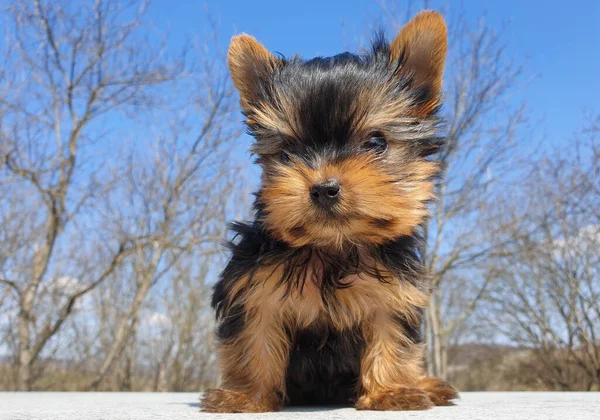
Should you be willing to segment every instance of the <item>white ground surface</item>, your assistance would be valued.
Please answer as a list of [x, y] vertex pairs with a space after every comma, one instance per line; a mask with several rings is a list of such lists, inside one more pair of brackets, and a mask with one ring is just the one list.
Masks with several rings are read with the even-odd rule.
[[357, 411], [351, 408], [327, 408], [321, 407], [289, 408], [279, 413], [253, 414], [212, 414], [199, 412], [198, 394], [186, 393], [0, 393], [0, 420], [76, 420], [80, 419], [91, 420], [107, 419], [126, 420], [157, 419], [198, 420], [211, 419], [225, 420], [264, 419], [305, 419], [316, 420], [371, 419], [400, 419], [413, 420], [430, 419], [475, 420], [517, 419], [532, 420], [554, 419], [559, 420], [600, 420], [600, 393], [462, 393], [457, 406], [451, 407], [439, 407], [423, 412], [393, 412]]

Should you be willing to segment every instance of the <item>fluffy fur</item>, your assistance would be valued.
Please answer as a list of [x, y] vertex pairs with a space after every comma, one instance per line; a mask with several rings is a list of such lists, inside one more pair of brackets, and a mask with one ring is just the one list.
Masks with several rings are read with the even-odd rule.
[[[426, 216], [439, 166], [430, 158], [444, 143], [437, 133], [441, 82], [446, 50], [446, 28], [440, 14], [424, 11], [410, 21], [390, 44], [380, 36], [369, 53], [362, 55], [346, 54], [306, 61], [273, 56], [255, 39], [244, 34], [233, 38], [228, 60], [250, 134], [256, 139], [252, 148], [264, 173], [255, 204], [256, 216], [253, 222], [232, 224], [235, 237], [229, 244], [232, 256], [214, 289], [212, 304], [218, 318], [219, 355], [223, 377], [222, 388], [207, 391], [201, 404], [205, 412], [258, 412], [279, 410], [285, 404], [355, 404], [358, 409], [387, 410], [419, 410], [449, 403], [458, 396], [451, 386], [435, 378], [426, 378], [422, 366], [421, 313], [428, 303], [429, 283], [421, 261], [419, 228]], [[311, 198], [311, 187], [324, 182], [339, 184], [335, 198], [323, 205]]]

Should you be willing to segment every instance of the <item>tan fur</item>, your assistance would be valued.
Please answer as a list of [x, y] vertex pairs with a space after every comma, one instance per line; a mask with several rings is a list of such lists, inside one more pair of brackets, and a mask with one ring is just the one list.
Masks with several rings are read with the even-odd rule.
[[[267, 215], [264, 221], [266, 226], [277, 237], [296, 247], [309, 244], [340, 248], [345, 243], [380, 244], [403, 235], [411, 235], [427, 214], [426, 204], [432, 197], [433, 183], [430, 178], [438, 171], [438, 164], [424, 160], [408, 162], [398, 167], [398, 173], [389, 176], [371, 157], [355, 157], [336, 164], [328, 163], [314, 170], [299, 162], [286, 165], [278, 165], [276, 177], [263, 176], [263, 198], [266, 205]], [[310, 201], [309, 190], [312, 185], [330, 177], [337, 177], [342, 185], [341, 200], [337, 208], [339, 221], [323, 219]], [[391, 152], [389, 159], [401, 158], [401, 151]], [[293, 232], [301, 227], [304, 234], [297, 238]], [[373, 217], [386, 222], [384, 226], [373, 222]]]
[[417, 410], [424, 410], [432, 408], [434, 405], [425, 391], [417, 388], [397, 387], [392, 389], [383, 390], [374, 394], [364, 395], [360, 397], [356, 405], [357, 410], [376, 410], [385, 411], [392, 410], [396, 411]]
[[[319, 287], [312, 282], [314, 271], [320, 271], [318, 260], [310, 262], [312, 268], [308, 271], [307, 281], [302, 290], [292, 289], [289, 296], [285, 296], [285, 286], [277, 284], [282, 274], [280, 267], [265, 267], [256, 273], [251, 286], [248, 278], [236, 285], [238, 289], [246, 287], [247, 291], [239, 296], [238, 302], [244, 302], [246, 311], [255, 314], [269, 313], [269, 322], [280, 323], [292, 329], [305, 328], [316, 322], [326, 322], [332, 324], [338, 331], [355, 326], [369, 317], [375, 309], [384, 307], [390, 312], [395, 311], [403, 314], [407, 319], [418, 322], [416, 307], [426, 307], [428, 300], [427, 294], [408, 282], [402, 281], [395, 281], [390, 277], [390, 282], [383, 282], [365, 275], [348, 277], [343, 281], [351, 283], [351, 287], [336, 290], [335, 295], [336, 299], [331, 299], [329, 307], [325, 307], [321, 297]], [[248, 327], [252, 332], [248, 334], [249, 339], [262, 335], [264, 331], [258, 330], [251, 322]], [[382, 274], [386, 276], [385, 269], [379, 267]], [[264, 330], [265, 321], [259, 324]], [[368, 259], [368, 255], [363, 255], [362, 259]], [[258, 316], [252, 319], [259, 320]]]
[[424, 390], [435, 406], [450, 406], [455, 404], [451, 400], [459, 398], [457, 390], [446, 382], [434, 377], [429, 377], [421, 379], [417, 385], [419, 388]]
[[241, 287], [250, 287], [245, 294], [239, 296], [239, 303], [243, 302], [245, 307], [245, 328], [234, 343], [223, 344], [220, 348], [220, 359], [222, 367], [224, 386], [228, 389], [238, 390], [251, 395], [261, 395], [277, 392], [284, 393], [284, 376], [288, 358], [289, 346], [289, 339], [285, 331], [283, 313], [279, 310], [281, 294], [276, 295], [275, 278], [272, 274], [274, 270], [265, 270], [256, 277], [261, 280], [249, 286], [248, 279], [239, 282]]
[[257, 74], [271, 72], [281, 62], [276, 58], [261, 44], [252, 36], [245, 34], [241, 34], [232, 38], [227, 58], [232, 79], [240, 94], [240, 101], [243, 109], [250, 109], [250, 103], [254, 101], [257, 87]]
[[271, 412], [281, 410], [281, 402], [274, 393], [267, 395], [252, 395], [228, 389], [210, 389], [205, 392], [201, 404], [203, 410], [207, 412], [218, 413], [246, 413]]
[[367, 395], [373, 394], [383, 390], [393, 389], [400, 385], [413, 387], [424, 375], [421, 365], [423, 350], [421, 346], [413, 343], [406, 337], [405, 333], [391, 317], [389, 309], [378, 309], [372, 316], [365, 329], [366, 348], [361, 365], [361, 385], [363, 392]]
[[278, 134], [271, 138], [265, 139], [260, 142], [255, 142], [252, 146], [252, 152], [259, 154], [267, 154], [279, 152], [282, 148], [283, 135], [290, 139], [295, 139], [295, 133], [298, 133], [300, 122], [294, 105], [289, 98], [276, 92], [273, 92], [273, 99], [270, 103], [261, 102], [257, 102], [253, 108], [247, 111], [250, 119], [249, 125], [258, 124], [265, 130]]
[[358, 132], [362, 132], [366, 136], [371, 131], [384, 129], [389, 126], [398, 124], [400, 118], [405, 118], [410, 115], [410, 109], [411, 103], [406, 97], [398, 94], [391, 80], [388, 83], [379, 85], [375, 90], [364, 90], [360, 92], [354, 104], [354, 108], [348, 114], [353, 114], [358, 110], [362, 111], [358, 115], [365, 115], [362, 119], [355, 121]]
[[443, 17], [436, 11], [424, 11], [418, 14], [405, 25], [391, 44], [391, 52], [393, 57], [397, 59], [403, 54], [407, 55], [406, 62], [400, 72], [409, 72], [414, 75], [415, 87], [428, 89], [432, 99], [415, 110], [415, 115], [427, 116], [438, 105], [440, 98], [444, 66], [447, 53], [447, 29]]
[[248, 312], [245, 329], [235, 343], [221, 346], [220, 359], [226, 367], [223, 373], [224, 386], [230, 389], [239, 390], [253, 394], [269, 393], [284, 390], [283, 376], [287, 364], [288, 356], [289, 340], [284, 330], [281, 317], [276, 310], [268, 303], [277, 303], [267, 300], [260, 306], [253, 306], [252, 310]]
[[361, 365], [360, 385], [362, 394], [357, 403], [356, 408], [362, 410], [421, 410], [428, 409], [434, 406], [444, 406], [453, 405], [453, 400], [459, 397], [457, 391], [447, 383], [437, 378], [426, 377], [422, 366], [423, 354], [423, 347], [410, 342], [402, 331], [383, 308], [376, 312], [365, 330], [365, 337], [367, 344]]
[[[271, 102], [265, 103], [258, 100], [257, 91], [259, 87], [261, 72], [263, 77], [267, 74], [272, 72], [279, 66], [283, 65], [282, 61], [272, 54], [252, 36], [246, 34], [242, 34], [232, 38], [228, 54], [228, 62], [232, 79], [240, 95], [240, 103], [248, 116], [246, 123], [250, 126], [257, 124], [266, 129], [288, 136], [293, 136], [296, 118], [293, 110], [294, 108], [287, 98], [276, 95]], [[268, 142], [261, 144], [262, 148], [274, 148], [279, 147], [280, 137], [274, 137], [275, 145]], [[258, 153], [265, 153], [266, 150], [253, 150]]]

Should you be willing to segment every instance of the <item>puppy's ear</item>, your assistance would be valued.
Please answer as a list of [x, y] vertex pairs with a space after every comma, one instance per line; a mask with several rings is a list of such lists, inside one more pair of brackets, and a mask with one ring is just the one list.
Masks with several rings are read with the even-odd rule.
[[390, 46], [392, 60], [403, 60], [404, 64], [399, 70], [401, 75], [412, 77], [412, 88], [418, 92], [418, 102], [415, 106], [414, 112], [420, 116], [428, 116], [437, 106], [440, 99], [444, 66], [447, 52], [447, 30], [443, 17], [436, 11], [424, 11], [419, 13], [408, 22], [401, 30]]
[[261, 44], [252, 36], [245, 34], [241, 34], [232, 38], [228, 53], [228, 63], [233, 82], [239, 92], [240, 96], [241, 105], [244, 110], [248, 110], [252, 104], [258, 99], [258, 95], [268, 77], [277, 65], [281, 65], [282, 61], [275, 57]]

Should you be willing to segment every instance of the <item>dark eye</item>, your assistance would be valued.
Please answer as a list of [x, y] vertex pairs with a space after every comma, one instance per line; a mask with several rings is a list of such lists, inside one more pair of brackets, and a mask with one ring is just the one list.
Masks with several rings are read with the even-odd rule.
[[364, 149], [370, 151], [374, 152], [378, 154], [383, 154], [387, 149], [388, 143], [384, 136], [382, 132], [374, 132], [369, 135], [369, 139], [363, 145]]
[[280, 155], [280, 159], [282, 163], [288, 163], [290, 160], [290, 155], [286, 151], [282, 151]]

